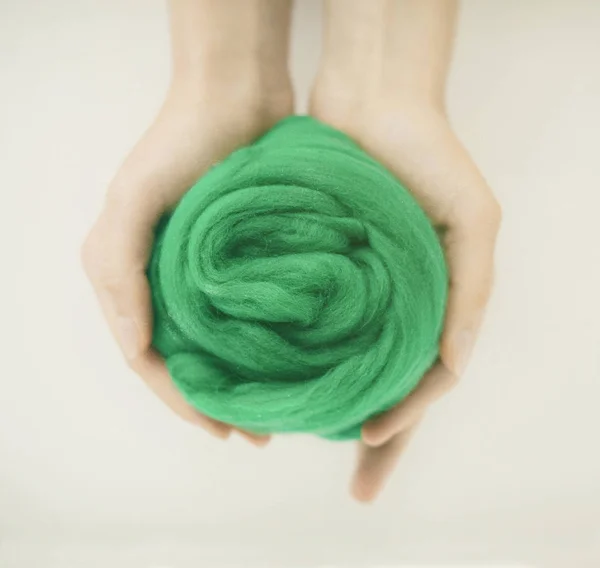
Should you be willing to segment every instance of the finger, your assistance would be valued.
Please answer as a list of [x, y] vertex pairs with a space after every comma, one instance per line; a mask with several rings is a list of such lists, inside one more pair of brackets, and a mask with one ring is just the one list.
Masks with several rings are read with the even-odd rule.
[[[214, 436], [223, 439], [228, 438], [231, 432], [230, 426], [213, 419], [202, 414], [189, 405], [172, 381], [164, 360], [151, 348], [133, 358], [128, 360], [128, 364], [136, 374], [140, 376], [145, 383], [174, 413], [187, 422], [200, 426]], [[100, 304], [110, 328], [116, 336], [119, 317], [113, 309], [113, 302], [104, 295], [99, 294]]]
[[394, 469], [399, 459], [404, 452], [417, 426], [416, 425], [398, 434], [385, 444], [375, 448], [359, 443], [359, 452], [358, 463], [351, 486], [351, 493], [358, 501], [367, 502], [374, 500], [381, 491]]
[[271, 435], [264, 435], [256, 434], [236, 428], [235, 430], [240, 436], [248, 441], [252, 444], [258, 447], [265, 447], [269, 443], [271, 439]]
[[153, 236], [152, 222], [139, 213], [131, 214], [114, 206], [105, 209], [84, 245], [83, 254], [84, 265], [107, 318], [113, 318], [111, 329], [126, 358], [131, 361], [150, 347], [152, 336], [152, 314], [150, 290], [145, 271]]
[[111, 329], [126, 359], [132, 361], [150, 348], [152, 339], [152, 318], [151, 293], [144, 269], [133, 269], [119, 280], [115, 280], [107, 283], [101, 282], [96, 289], [97, 294], [106, 306], [105, 314], [110, 311], [110, 317], [114, 319]]
[[445, 248], [450, 277], [450, 285], [446, 316], [440, 347], [440, 356], [443, 363], [457, 376], [461, 377], [468, 362], [491, 290], [493, 278], [494, 249], [500, 221], [500, 208], [492, 197], [482, 194], [486, 197], [478, 198], [478, 204], [471, 202], [463, 208], [455, 223], [449, 226], [445, 236]]
[[132, 368], [144, 381], [151, 390], [174, 412], [187, 422], [200, 426], [213, 435], [222, 439], [228, 438], [231, 432], [230, 426], [200, 413], [190, 406], [172, 381], [165, 363], [155, 351], [151, 350], [130, 363]]
[[[199, 413], [188, 404], [173, 383], [163, 360], [151, 349], [152, 327], [150, 292], [143, 268], [146, 262], [143, 241], [139, 234], [131, 237], [132, 245], [125, 246], [130, 236], [124, 233], [124, 225], [117, 222], [121, 215], [109, 212], [103, 214], [84, 245], [83, 261], [105, 317], [130, 366], [165, 404], [184, 420], [202, 427], [215, 436], [224, 439], [230, 435], [231, 427]], [[124, 243], [120, 248], [117, 243]]]
[[[190, 406], [175, 386], [163, 360], [152, 349], [148, 349], [142, 353], [128, 360], [131, 367], [169, 408], [186, 421], [200, 426], [216, 437], [226, 440], [230, 435], [233, 427], [206, 416], [197, 411]], [[122, 318], [114, 310], [114, 303], [111, 296], [106, 294], [104, 290], [99, 290], [100, 303], [110, 328], [114, 330], [113, 335], [118, 336], [121, 331], [120, 327]], [[263, 447], [267, 445], [271, 436], [255, 434], [237, 429], [239, 434], [257, 447]], [[144, 277], [144, 282], [139, 283], [147, 288], [147, 283]], [[152, 341], [150, 336], [147, 341]]]
[[457, 381], [457, 377], [440, 362], [428, 371], [414, 391], [405, 399], [388, 411], [368, 421], [362, 428], [362, 441], [369, 446], [380, 446], [386, 443], [395, 435], [409, 428], [419, 420], [429, 405], [453, 388]]

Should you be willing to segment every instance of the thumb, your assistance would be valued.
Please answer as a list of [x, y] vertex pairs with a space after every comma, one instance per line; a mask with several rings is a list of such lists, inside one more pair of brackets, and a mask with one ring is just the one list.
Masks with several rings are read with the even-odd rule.
[[152, 337], [152, 316], [150, 288], [144, 272], [153, 237], [153, 225], [148, 216], [146, 221], [141, 217], [128, 216], [119, 210], [108, 209], [100, 217], [87, 239], [82, 250], [83, 265], [96, 293], [108, 324], [131, 368], [165, 404], [186, 421], [200, 426], [219, 438], [227, 438], [231, 430], [230, 426], [203, 415], [189, 406], [171, 379], [164, 361], [150, 348]]
[[418, 422], [409, 428], [397, 434], [386, 443], [378, 447], [370, 447], [359, 441], [358, 450], [358, 461], [351, 485], [351, 493], [358, 500], [364, 502], [373, 501], [381, 491], [395, 468], [397, 463], [404, 452], [417, 426]]
[[84, 245], [83, 254], [83, 262], [112, 332], [127, 360], [131, 361], [150, 348], [152, 337], [152, 313], [150, 287], [144, 272], [152, 241], [152, 226], [149, 221], [144, 225], [131, 218], [125, 218], [119, 210], [107, 209], [101, 216]]
[[107, 304], [107, 310], [113, 311], [109, 319], [113, 320], [113, 333], [125, 357], [131, 361], [150, 348], [152, 337], [152, 312], [149, 285], [144, 271], [136, 270], [123, 276], [117, 284], [105, 288], [103, 295]]
[[494, 249], [500, 222], [500, 208], [492, 197], [487, 198], [475, 209], [471, 206], [456, 223], [449, 227], [445, 237], [446, 256], [450, 274], [450, 285], [444, 330], [441, 340], [440, 353], [443, 364], [457, 376], [462, 375], [469, 360], [491, 291], [493, 278]]

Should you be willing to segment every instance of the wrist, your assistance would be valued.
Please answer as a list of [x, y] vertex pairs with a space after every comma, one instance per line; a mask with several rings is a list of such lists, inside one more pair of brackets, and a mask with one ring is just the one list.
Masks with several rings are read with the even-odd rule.
[[354, 105], [368, 105], [372, 101], [391, 107], [422, 107], [442, 112], [444, 108], [445, 86], [452, 41], [456, 2], [449, 0], [437, 2], [382, 0], [374, 3], [361, 0], [328, 0], [322, 59], [315, 91], [337, 92], [338, 96]]
[[203, 123], [208, 119], [217, 123], [242, 123], [252, 125], [259, 130], [268, 128], [293, 112], [293, 92], [288, 77], [282, 77], [277, 81], [272, 80], [268, 82], [262, 77], [246, 72], [231, 78], [222, 75], [195, 73], [174, 75], [170, 84], [163, 107], [163, 112], [170, 116], [174, 113], [195, 117]]
[[379, 120], [384, 116], [393, 117], [394, 121], [409, 124], [438, 124], [447, 120], [444, 101], [427, 90], [412, 89], [370, 84], [365, 84], [365, 80], [358, 75], [346, 75], [339, 72], [328, 73], [322, 70], [318, 75], [311, 92], [310, 103], [310, 114], [317, 118], [351, 134], [354, 129], [364, 130], [369, 124]]
[[442, 82], [425, 80], [422, 74], [413, 72], [412, 68], [406, 65], [390, 54], [371, 52], [359, 58], [348, 58], [346, 54], [339, 57], [326, 56], [322, 62], [313, 86], [312, 96], [319, 94], [330, 96], [334, 95], [355, 105], [365, 105], [372, 101], [376, 101], [387, 106], [401, 106], [430, 108], [439, 112], [444, 112], [445, 104], [444, 86]]
[[227, 46], [212, 45], [207, 41], [195, 56], [190, 53], [178, 56], [174, 53], [172, 71], [172, 83], [185, 85], [189, 88], [201, 89], [207, 84], [222, 90], [233, 90], [238, 83], [244, 90], [251, 86], [257, 90], [279, 89], [290, 84], [287, 62], [279, 60], [268, 53], [261, 53], [257, 50], [253, 50], [250, 46], [237, 48], [231, 45]]
[[241, 99], [250, 97], [257, 98], [265, 98], [270, 94], [289, 97], [292, 93], [291, 81], [287, 72], [279, 72], [260, 63], [254, 62], [240, 66], [236, 64], [218, 63], [214, 61], [209, 65], [198, 67], [174, 70], [172, 74], [169, 89], [199, 99], [207, 97], [222, 99]]
[[172, 77], [172, 89], [178, 92], [184, 92], [190, 97], [210, 100], [217, 103], [229, 101], [256, 101], [262, 103], [269, 100], [276, 105], [290, 104], [292, 91], [287, 62], [290, 7], [290, 0], [227, 0], [170, 0], [173, 72]]

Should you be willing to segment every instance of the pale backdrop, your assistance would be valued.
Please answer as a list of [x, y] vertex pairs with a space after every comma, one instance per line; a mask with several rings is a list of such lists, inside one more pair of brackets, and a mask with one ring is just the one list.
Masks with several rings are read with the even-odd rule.
[[[353, 503], [346, 492], [355, 448], [304, 437], [280, 438], [262, 452], [237, 439], [221, 444], [174, 418], [124, 365], [103, 324], [79, 265], [78, 248], [100, 207], [103, 191], [123, 157], [151, 120], [161, 101], [170, 74], [165, 8], [161, 0], [2, 0], [0, 7], [0, 137], [2, 369], [0, 379], [0, 567], [5, 568], [107, 566], [134, 568], [242, 565], [279, 566], [433, 564], [485, 561], [580, 568], [600, 566], [600, 224], [597, 217], [600, 206], [600, 3], [592, 0], [471, 0], [464, 3], [449, 90], [449, 107], [454, 125], [496, 191], [506, 215], [498, 249], [497, 284], [483, 336], [463, 383], [431, 412], [384, 495], [370, 508]], [[301, 0], [295, 14], [292, 67], [302, 110], [320, 47], [320, 4], [314, 0]]]

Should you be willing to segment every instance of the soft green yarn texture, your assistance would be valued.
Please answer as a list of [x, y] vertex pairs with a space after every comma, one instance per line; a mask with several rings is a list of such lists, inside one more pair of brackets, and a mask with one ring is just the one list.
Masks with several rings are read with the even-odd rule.
[[184, 196], [175, 209], [159, 225], [148, 271], [153, 296], [154, 318], [153, 346], [165, 357], [172, 378], [189, 403], [206, 415], [257, 433], [305, 432], [333, 439], [359, 438], [361, 424], [407, 396], [436, 358], [447, 296], [447, 274], [442, 249], [433, 226], [407, 189], [387, 170], [342, 133], [308, 117], [288, 117], [250, 146], [236, 151], [205, 174]]

